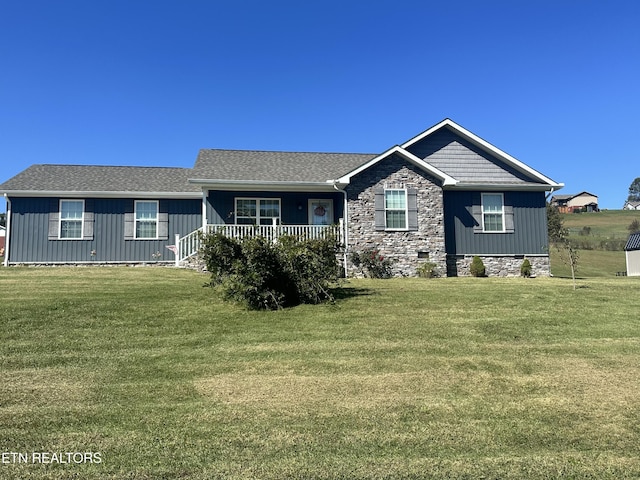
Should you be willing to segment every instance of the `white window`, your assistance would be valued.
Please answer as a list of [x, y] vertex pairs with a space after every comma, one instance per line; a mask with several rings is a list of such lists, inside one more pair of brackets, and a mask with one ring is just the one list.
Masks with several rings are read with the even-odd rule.
[[272, 225], [275, 219], [276, 223], [280, 223], [280, 199], [240, 198], [236, 198], [235, 213], [236, 224], [267, 225]]
[[59, 218], [60, 222], [59, 229], [59, 239], [83, 239], [84, 200], [60, 200], [60, 213]]
[[158, 201], [135, 201], [135, 239], [154, 239], [158, 238]]
[[385, 222], [386, 229], [393, 230], [407, 230], [407, 191], [404, 189], [385, 189], [384, 194]]
[[482, 227], [484, 232], [505, 232], [504, 211], [504, 199], [502, 193], [482, 193]]

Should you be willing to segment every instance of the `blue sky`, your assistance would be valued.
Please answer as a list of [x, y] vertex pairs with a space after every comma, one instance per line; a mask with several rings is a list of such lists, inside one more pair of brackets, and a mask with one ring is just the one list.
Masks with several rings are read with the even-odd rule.
[[633, 179], [640, 176], [639, 148], [640, 130], [640, 1], [543, 0], [424, 1], [262, 1], [67, 0], [3, 1], [0, 18], [0, 183], [35, 163], [178, 166], [191, 167], [200, 148], [249, 149], [377, 153], [403, 142], [447, 117], [565, 186], [561, 193], [591, 192], [600, 196], [601, 208], [621, 209]]

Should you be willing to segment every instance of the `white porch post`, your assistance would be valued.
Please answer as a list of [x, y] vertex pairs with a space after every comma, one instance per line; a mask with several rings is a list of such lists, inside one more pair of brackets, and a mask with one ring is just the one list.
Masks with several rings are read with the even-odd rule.
[[175, 234], [174, 241], [175, 249], [176, 247], [175, 254], [175, 266], [179, 268], [181, 254], [180, 243], [180, 236], [179, 234]]
[[7, 210], [6, 216], [5, 235], [5, 240], [4, 263], [4, 267], [8, 266], [9, 258], [10, 237], [11, 219], [11, 202], [7, 195], [4, 194]]

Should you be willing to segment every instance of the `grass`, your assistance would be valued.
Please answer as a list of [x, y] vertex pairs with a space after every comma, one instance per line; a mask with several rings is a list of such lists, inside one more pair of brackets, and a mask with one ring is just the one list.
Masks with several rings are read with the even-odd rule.
[[40, 479], [277, 478], [638, 478], [640, 474], [640, 348], [637, 297], [640, 285], [635, 278], [601, 278], [581, 280], [576, 292], [566, 279], [407, 279], [350, 281], [339, 293], [340, 299], [333, 305], [303, 306], [280, 312], [249, 312], [220, 301], [211, 289], [201, 287], [207, 278], [190, 271], [162, 268], [0, 268], [3, 292], [0, 403], [0, 436], [3, 452], [101, 452], [101, 464], [0, 463], [0, 478]]

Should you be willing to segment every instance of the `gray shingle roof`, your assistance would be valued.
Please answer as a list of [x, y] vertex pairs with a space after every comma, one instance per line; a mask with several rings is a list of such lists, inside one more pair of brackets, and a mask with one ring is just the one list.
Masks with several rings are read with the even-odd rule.
[[0, 191], [85, 192], [200, 192], [200, 187], [189, 184], [188, 179], [191, 169], [181, 168], [150, 167], [113, 166], [69, 165], [35, 164], [0, 185]]
[[266, 181], [303, 182], [323, 182], [338, 178], [377, 156], [373, 154], [331, 153], [227, 150], [209, 149], [203, 149], [199, 153], [195, 166], [191, 173], [189, 178], [213, 180]]
[[625, 247], [625, 251], [629, 251], [640, 250], [640, 233], [633, 233], [635, 234], [631, 234], [629, 238]]

